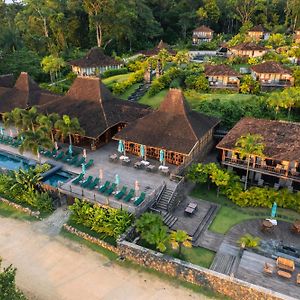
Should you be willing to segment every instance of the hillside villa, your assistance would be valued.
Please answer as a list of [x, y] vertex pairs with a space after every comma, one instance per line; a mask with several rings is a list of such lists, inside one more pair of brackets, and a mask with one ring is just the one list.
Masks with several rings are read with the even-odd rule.
[[241, 75], [229, 66], [224, 64], [221, 65], [207, 65], [206, 64], [204, 73], [207, 78], [209, 82], [210, 87], [215, 89], [219, 88], [228, 89], [239, 89], [240, 80], [239, 78]]
[[170, 47], [167, 43], [165, 43], [161, 40], [157, 46], [152, 49], [147, 50], [143, 50], [138, 53], [139, 54], [141, 54], [147, 57], [150, 57], [158, 55], [160, 51], [164, 49], [165, 50], [167, 51], [169, 55], [175, 56], [177, 52]]
[[267, 40], [269, 38], [270, 34], [268, 30], [262, 25], [261, 24], [256, 26], [255, 26], [251, 28], [248, 32], [248, 36], [252, 39], [256, 41], [263, 40]]
[[262, 136], [262, 142], [264, 145], [264, 157], [261, 157], [253, 155], [251, 156], [249, 177], [251, 182], [260, 185], [268, 184], [276, 188], [287, 187], [292, 191], [293, 189], [300, 190], [300, 146], [299, 142], [300, 130], [300, 124], [290, 122], [278, 121], [250, 118], [243, 118], [235, 125], [217, 146], [220, 151], [221, 163], [229, 169], [234, 169], [245, 181], [245, 177], [247, 166], [247, 160], [241, 157], [235, 146], [237, 141], [240, 137], [249, 134], [257, 134]]
[[124, 141], [126, 152], [140, 156], [141, 145], [145, 147], [145, 153], [147, 157], [159, 160], [162, 150], [166, 162], [176, 165], [187, 165], [197, 157], [204, 155], [210, 150], [213, 145], [213, 134], [214, 130], [220, 121], [216, 118], [207, 116], [203, 114], [193, 111], [189, 108], [182, 91], [179, 89], [170, 89], [160, 106], [159, 109], [128, 125], [114, 136], [114, 139]]
[[248, 58], [253, 57], [261, 57], [267, 53], [268, 49], [261, 45], [251, 42], [245, 42], [232, 47], [229, 47], [229, 52], [230, 50], [231, 55], [235, 56]]
[[201, 26], [193, 30], [193, 34], [192, 39], [194, 45], [196, 45], [200, 44], [204, 42], [209, 42], [213, 39], [213, 35], [214, 31], [210, 28], [204, 25]]
[[114, 59], [114, 58], [108, 56], [104, 54], [103, 49], [96, 47], [90, 50], [83, 58], [69, 61], [69, 65], [72, 67], [72, 71], [76, 74], [82, 76], [98, 76], [107, 70], [114, 69], [118, 69], [122, 67], [123, 63]]
[[293, 86], [294, 84], [294, 79], [292, 73], [292, 71], [288, 68], [279, 63], [272, 61], [267, 61], [260, 64], [253, 66], [250, 67], [251, 73], [253, 77], [254, 78], [259, 81], [262, 87], [286, 87]]

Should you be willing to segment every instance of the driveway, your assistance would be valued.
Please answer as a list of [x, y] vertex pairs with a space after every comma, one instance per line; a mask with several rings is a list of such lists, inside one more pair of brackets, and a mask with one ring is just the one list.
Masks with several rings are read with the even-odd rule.
[[59, 216], [67, 218], [66, 212], [60, 209], [49, 220], [33, 223], [0, 217], [0, 252], [4, 265], [13, 264], [17, 269], [17, 284], [30, 299], [41, 300], [91, 300], [95, 299], [108, 300], [120, 299], [141, 300], [158, 299], [162, 300], [187, 299], [207, 299], [207, 298], [181, 287], [175, 286], [155, 276], [119, 266], [110, 261], [106, 258], [84, 246], [59, 236], [55, 220]]

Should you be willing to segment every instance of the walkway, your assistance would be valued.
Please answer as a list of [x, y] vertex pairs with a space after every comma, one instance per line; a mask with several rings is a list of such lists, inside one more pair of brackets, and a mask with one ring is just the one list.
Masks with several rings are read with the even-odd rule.
[[47, 219], [41, 222], [29, 223], [0, 217], [0, 253], [4, 260], [4, 265], [12, 264], [18, 268], [17, 275], [17, 285], [25, 292], [29, 299], [46, 300], [66, 300], [99, 299], [103, 300], [136, 299], [142, 300], [155, 299], [208, 299], [183, 288], [179, 288], [152, 275], [125, 268], [115, 264], [99, 254], [79, 244], [64, 238], [58, 234], [58, 229], [61, 225], [61, 218], [67, 218], [67, 211], [60, 209]]

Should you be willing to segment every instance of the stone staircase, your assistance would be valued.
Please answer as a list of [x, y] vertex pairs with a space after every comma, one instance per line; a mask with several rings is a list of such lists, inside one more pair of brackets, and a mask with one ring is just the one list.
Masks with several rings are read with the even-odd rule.
[[143, 83], [145, 84], [140, 85], [138, 89], [133, 92], [128, 98], [128, 102], [129, 101], [137, 102], [141, 97], [143, 97], [150, 87], [152, 85], [148, 83]]
[[167, 211], [168, 207], [168, 204], [170, 200], [173, 193], [173, 190], [169, 189], [166, 187], [160, 197], [156, 204], [156, 208], [162, 211]]
[[163, 216], [163, 220], [164, 224], [170, 228], [172, 228], [175, 223], [177, 222], [178, 218], [169, 213], [167, 213]]

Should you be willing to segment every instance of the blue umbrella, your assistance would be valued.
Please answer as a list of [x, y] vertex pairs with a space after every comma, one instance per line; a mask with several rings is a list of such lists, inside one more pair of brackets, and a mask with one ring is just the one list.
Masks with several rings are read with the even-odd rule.
[[85, 175], [86, 173], [86, 166], [84, 162], [82, 165], [82, 174]]
[[159, 161], [162, 163], [163, 163], [165, 158], [165, 154], [163, 150], [161, 148], [160, 153]]
[[144, 145], [140, 145], [140, 154], [143, 159], [145, 156], [145, 149]]
[[275, 218], [277, 210], [277, 204], [278, 203], [274, 202], [272, 208], [271, 217], [274, 218]]
[[115, 177], [115, 182], [118, 187], [120, 184], [120, 178], [118, 174], [116, 174]]
[[72, 148], [72, 145], [70, 144], [68, 150], [68, 152], [71, 156], [73, 152]]
[[124, 151], [124, 144], [122, 140], [119, 140], [118, 148], [118, 152], [123, 153]]

